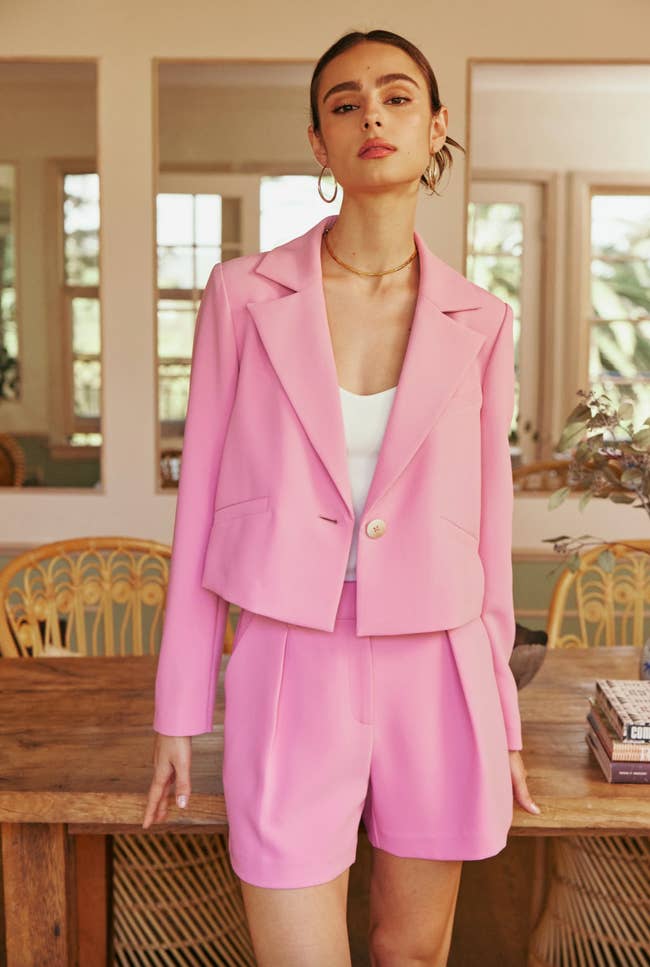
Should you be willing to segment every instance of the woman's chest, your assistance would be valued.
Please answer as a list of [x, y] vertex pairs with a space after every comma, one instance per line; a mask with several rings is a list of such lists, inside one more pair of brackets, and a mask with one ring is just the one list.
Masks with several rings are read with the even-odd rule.
[[409, 340], [417, 292], [397, 293], [369, 298], [342, 292], [340, 288], [329, 289], [324, 283], [327, 318], [331, 344], [339, 385], [353, 393], [367, 395], [382, 392], [398, 383]]

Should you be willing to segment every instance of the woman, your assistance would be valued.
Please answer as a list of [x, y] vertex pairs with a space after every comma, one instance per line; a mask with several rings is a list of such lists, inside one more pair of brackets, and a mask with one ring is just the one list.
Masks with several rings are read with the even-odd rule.
[[429, 185], [451, 162], [446, 114], [431, 67], [417, 48], [394, 33], [379, 30], [345, 35], [321, 57], [312, 76], [310, 141], [316, 158], [345, 189], [341, 211], [284, 246], [214, 266], [199, 309], [163, 638], [156, 678], [155, 765], [143, 827], [164, 820], [173, 783], [179, 807], [188, 806], [191, 735], [210, 731], [228, 601], [242, 606], [226, 677], [223, 777], [232, 865], [239, 877], [259, 965], [340, 967], [351, 964], [346, 927], [347, 886], [361, 816], [373, 848], [370, 946], [374, 964], [446, 963], [463, 860], [493, 855], [505, 846], [514, 795], [522, 808], [539, 813], [526, 787], [516, 689], [507, 663], [514, 641], [511, 575], [512, 480], [507, 436], [514, 402], [512, 310], [495, 296], [469, 282], [430, 252], [413, 228], [420, 184]]

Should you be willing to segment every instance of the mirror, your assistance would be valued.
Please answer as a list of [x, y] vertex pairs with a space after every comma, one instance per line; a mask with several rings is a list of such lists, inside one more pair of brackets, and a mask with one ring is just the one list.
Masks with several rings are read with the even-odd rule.
[[[307, 138], [309, 86], [313, 63], [270, 63], [242, 62], [221, 63], [158, 62], [158, 153], [160, 161], [156, 199], [158, 288], [157, 295], [157, 372], [159, 425], [160, 489], [177, 487], [188, 391], [194, 325], [201, 295], [211, 268], [217, 261], [266, 250], [305, 231], [326, 214], [340, 211], [342, 188], [331, 205], [321, 200], [317, 190], [319, 170]], [[334, 192], [329, 172], [322, 185], [327, 197]], [[269, 137], [268, 116], [276, 118], [273, 137]]]
[[606, 392], [614, 404], [625, 398], [633, 402], [636, 428], [650, 415], [650, 138], [650, 64], [473, 62], [471, 68], [470, 152], [466, 275], [511, 304], [515, 314], [517, 397], [511, 436], [516, 464], [551, 459], [564, 421], [578, 401], [577, 389]]
[[101, 480], [101, 335], [99, 293], [99, 183], [96, 158], [96, 65], [90, 61], [69, 63], [58, 61], [0, 61], [0, 102], [3, 114], [0, 129], [0, 487], [97, 488]]

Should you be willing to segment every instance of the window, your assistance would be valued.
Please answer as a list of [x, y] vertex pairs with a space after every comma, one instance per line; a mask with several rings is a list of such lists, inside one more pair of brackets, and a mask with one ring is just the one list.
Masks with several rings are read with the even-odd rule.
[[650, 193], [601, 193], [594, 191], [591, 195], [591, 228], [589, 350], [589, 374], [590, 388], [599, 393], [606, 393], [616, 407], [625, 398], [634, 403], [634, 422], [637, 427], [650, 415]]
[[66, 358], [68, 378], [67, 385], [71, 387], [66, 417], [68, 436], [72, 445], [100, 445], [101, 355], [101, 337], [99, 291], [99, 177], [95, 172], [77, 173], [63, 174], [63, 288]]
[[520, 371], [519, 356], [521, 321], [519, 308], [522, 283], [523, 239], [523, 213], [521, 204], [498, 202], [487, 203], [470, 201], [468, 216], [467, 275], [472, 281], [498, 296], [512, 306], [514, 315], [515, 364], [516, 383], [515, 404], [511, 429], [516, 429], [519, 413], [520, 382], [519, 375]]
[[16, 305], [15, 248], [15, 165], [0, 165], [0, 400], [16, 400], [19, 395], [18, 339]]
[[511, 454], [514, 465], [536, 461], [541, 457], [547, 433], [544, 422], [543, 348], [545, 340], [544, 284], [546, 188], [543, 183], [526, 179], [482, 177], [475, 173], [471, 187], [468, 221], [466, 276], [510, 305], [513, 311], [515, 383], [515, 399], [510, 431]]
[[213, 193], [181, 192], [160, 193], [157, 197], [158, 349], [159, 413], [163, 436], [180, 435], [186, 413], [194, 329], [201, 297], [211, 270], [215, 263], [241, 254], [241, 199]]

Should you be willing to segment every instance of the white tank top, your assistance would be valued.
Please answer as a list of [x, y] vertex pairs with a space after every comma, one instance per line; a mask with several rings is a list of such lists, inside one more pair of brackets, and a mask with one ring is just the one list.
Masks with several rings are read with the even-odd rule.
[[360, 519], [367, 495], [397, 387], [395, 386], [374, 394], [355, 394], [339, 386], [345, 434], [349, 473], [355, 518], [352, 542], [346, 570], [345, 580], [356, 580], [356, 552]]

